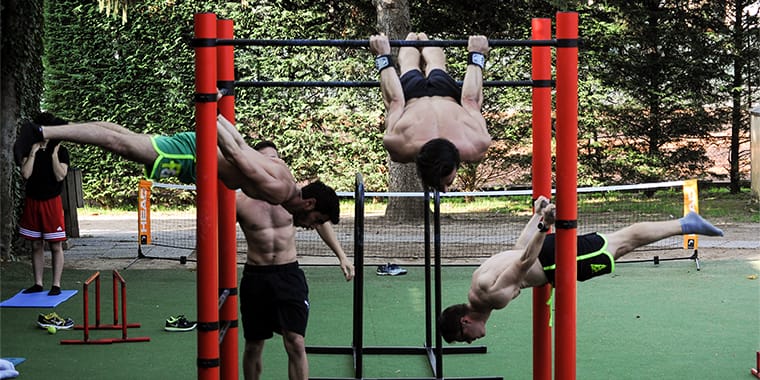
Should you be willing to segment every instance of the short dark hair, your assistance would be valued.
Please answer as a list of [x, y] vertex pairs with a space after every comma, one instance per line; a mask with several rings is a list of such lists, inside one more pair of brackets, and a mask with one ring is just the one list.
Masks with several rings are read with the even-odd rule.
[[338, 224], [339, 222], [340, 207], [338, 197], [335, 190], [320, 181], [316, 181], [304, 186], [301, 190], [301, 195], [302, 199], [308, 199], [312, 198], [316, 200], [315, 206], [314, 210], [329, 216], [330, 220], [333, 224]]
[[465, 316], [469, 310], [467, 304], [458, 304], [447, 307], [438, 318], [438, 327], [444, 340], [448, 343], [461, 339], [460, 333], [462, 329], [461, 324], [461, 318]]
[[258, 151], [262, 149], [269, 148], [271, 148], [277, 151], [278, 150], [274, 142], [267, 140], [263, 140], [253, 145], [253, 149]]
[[458, 169], [461, 162], [459, 152], [455, 145], [449, 140], [440, 138], [436, 138], [425, 143], [420, 150], [416, 157], [416, 165], [418, 174], [425, 186], [437, 190], [442, 190], [441, 185], [441, 179], [449, 174], [454, 170]]

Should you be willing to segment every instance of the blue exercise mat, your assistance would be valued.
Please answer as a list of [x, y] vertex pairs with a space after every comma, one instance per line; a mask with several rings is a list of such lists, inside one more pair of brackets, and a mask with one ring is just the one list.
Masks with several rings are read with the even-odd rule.
[[2, 357], [1, 359], [7, 360], [8, 361], [14, 365], [14, 367], [17, 366], [25, 361], [27, 359], [20, 357]]
[[62, 290], [60, 295], [53, 296], [49, 296], [47, 291], [43, 291], [35, 293], [24, 294], [22, 289], [20, 292], [8, 299], [0, 302], [0, 307], [27, 308], [53, 308], [75, 295], [79, 291], [75, 290]]

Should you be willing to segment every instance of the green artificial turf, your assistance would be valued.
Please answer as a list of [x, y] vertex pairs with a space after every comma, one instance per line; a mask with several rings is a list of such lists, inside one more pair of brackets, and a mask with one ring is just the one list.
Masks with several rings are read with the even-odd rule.
[[[616, 273], [578, 284], [577, 341], [577, 379], [734, 379], [749, 378], [749, 369], [755, 366], [755, 352], [760, 350], [760, 281], [747, 277], [760, 272], [757, 261], [703, 261], [699, 272], [689, 260], [656, 265], [646, 263], [618, 265]], [[182, 313], [196, 319], [196, 272], [185, 270], [127, 270], [120, 272], [127, 281], [129, 322], [139, 322], [143, 327], [129, 330], [129, 337], [148, 336], [151, 342], [102, 345], [60, 345], [60, 339], [82, 339], [82, 331], [61, 331], [53, 336], [35, 326], [37, 314], [51, 309], [26, 309], [0, 308], [0, 356], [27, 358], [18, 368], [23, 379], [197, 379], [197, 333], [171, 333], [163, 331], [165, 317]], [[422, 268], [413, 267], [405, 277], [375, 277], [373, 267], [365, 270], [364, 346], [421, 346], [424, 341], [424, 280]], [[445, 355], [445, 377], [501, 376], [507, 379], [532, 379], [531, 322], [531, 291], [526, 291], [506, 309], [493, 312], [485, 338], [475, 343], [487, 346], [486, 354]], [[351, 345], [353, 284], [345, 282], [338, 267], [305, 267], [310, 289], [311, 314], [306, 339], [308, 346], [347, 346]], [[430, 373], [427, 358], [421, 355], [372, 355], [364, 355], [364, 376], [372, 378], [428, 377]], [[313, 354], [309, 356], [311, 377], [353, 377], [352, 359], [349, 355]], [[443, 304], [465, 302], [473, 267], [445, 267], [443, 273]], [[0, 296], [5, 300], [31, 283], [31, 268], [28, 262], [4, 263], [0, 272]], [[65, 270], [63, 282], [65, 289], [80, 289], [80, 293], [54, 310], [82, 324], [81, 284], [93, 271]], [[287, 360], [280, 337], [267, 342], [264, 355], [264, 379], [287, 379]], [[104, 271], [103, 305], [104, 323], [111, 319], [110, 272]], [[122, 336], [120, 331], [93, 331], [92, 338]], [[241, 359], [243, 346], [242, 327], [239, 331]]]

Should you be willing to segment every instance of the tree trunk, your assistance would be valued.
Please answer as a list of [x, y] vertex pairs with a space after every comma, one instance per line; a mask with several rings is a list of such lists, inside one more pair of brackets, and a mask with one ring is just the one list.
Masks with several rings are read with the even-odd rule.
[[0, 40], [2, 40], [2, 49], [0, 55], [0, 147], [0, 256], [4, 259], [9, 258], [14, 251], [13, 243], [19, 214], [21, 196], [19, 180], [12, 153], [19, 119], [24, 116], [38, 113], [42, 86], [42, 67], [41, 58], [43, 50], [42, 34], [43, 16], [43, 0], [3, 0], [0, 9]]
[[730, 166], [729, 174], [730, 180], [730, 193], [737, 195], [740, 191], [739, 152], [741, 125], [742, 127], [742, 104], [741, 100], [745, 59], [742, 53], [745, 49], [744, 42], [743, 17], [743, 11], [744, 5], [742, 0], [735, 0], [735, 14], [733, 35], [734, 51], [733, 85], [731, 90], [732, 98], [732, 122], [731, 133], [730, 156], [729, 162]]
[[[390, 39], [405, 39], [410, 30], [410, 24], [409, 5], [407, 0], [372, 0], [377, 12], [377, 29], [379, 33], [384, 33]], [[414, 221], [420, 221], [423, 214], [424, 203], [422, 198], [402, 197], [391, 197], [388, 201], [385, 217], [391, 222]], [[389, 161], [389, 192], [404, 192], [421, 191], [422, 187], [416, 173], [415, 163], [405, 164]], [[398, 49], [394, 47], [393, 52], [397, 57]]]

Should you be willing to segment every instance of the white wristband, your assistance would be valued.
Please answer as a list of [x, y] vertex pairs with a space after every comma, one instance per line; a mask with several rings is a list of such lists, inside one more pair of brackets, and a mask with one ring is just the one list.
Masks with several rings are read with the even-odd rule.
[[393, 66], [393, 63], [392, 56], [388, 54], [384, 55], [380, 55], [375, 58], [375, 63], [376, 69], [380, 72], [385, 69]]
[[468, 65], [473, 64], [480, 67], [482, 69], [484, 69], [486, 60], [484, 54], [483, 54], [479, 52], [470, 52], [468, 55], [467, 61]]

